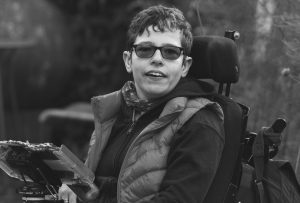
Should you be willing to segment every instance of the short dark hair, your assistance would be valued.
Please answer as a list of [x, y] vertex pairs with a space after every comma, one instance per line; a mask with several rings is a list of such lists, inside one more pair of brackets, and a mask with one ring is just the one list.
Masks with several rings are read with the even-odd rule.
[[189, 24], [180, 10], [176, 8], [167, 7], [160, 5], [152, 6], [139, 12], [140, 13], [136, 14], [132, 20], [127, 33], [128, 37], [128, 47], [131, 48], [138, 35], [142, 35], [145, 30], [149, 32], [148, 28], [151, 26], [157, 31], [163, 32], [167, 30], [171, 31], [180, 30], [182, 34], [181, 38], [181, 42], [185, 55], [189, 55], [191, 49], [193, 37], [191, 31], [191, 25]]

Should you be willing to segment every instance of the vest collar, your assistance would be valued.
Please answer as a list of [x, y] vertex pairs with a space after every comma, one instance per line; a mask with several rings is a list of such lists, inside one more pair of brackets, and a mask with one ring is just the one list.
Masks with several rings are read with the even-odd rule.
[[101, 122], [104, 122], [116, 116], [116, 115], [119, 111], [121, 107], [122, 97], [121, 91], [117, 91], [104, 95], [93, 97], [91, 100], [91, 104], [95, 119]]
[[161, 117], [162, 117], [175, 112], [179, 112], [183, 111], [187, 103], [187, 97], [176, 97], [168, 101], [163, 110], [160, 116]]
[[[109, 94], [93, 97], [91, 100], [92, 109], [94, 114], [95, 119], [96, 119], [101, 122], [104, 122], [116, 116], [119, 111], [121, 107], [122, 98], [122, 94], [121, 91], [116, 91]], [[185, 107], [187, 102], [187, 98], [185, 97], [175, 97], [167, 102], [160, 116], [161, 117], [162, 117], [175, 112], [179, 112], [183, 111]]]

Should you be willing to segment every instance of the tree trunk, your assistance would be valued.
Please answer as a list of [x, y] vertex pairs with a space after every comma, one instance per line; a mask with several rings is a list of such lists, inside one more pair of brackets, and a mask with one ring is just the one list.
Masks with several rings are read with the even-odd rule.
[[268, 38], [270, 35], [273, 23], [273, 16], [275, 9], [275, 1], [273, 0], [259, 0], [257, 1], [256, 10], [256, 39], [254, 45], [254, 60], [258, 62], [262, 61], [265, 59], [266, 53], [266, 49], [268, 41]]

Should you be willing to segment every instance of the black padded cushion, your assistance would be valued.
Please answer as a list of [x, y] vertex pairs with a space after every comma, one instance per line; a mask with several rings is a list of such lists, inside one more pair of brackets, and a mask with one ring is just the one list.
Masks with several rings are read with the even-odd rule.
[[194, 38], [190, 56], [193, 58], [193, 62], [189, 72], [188, 76], [199, 79], [212, 79], [217, 82], [222, 83], [236, 83], [239, 78], [239, 67], [236, 43], [232, 40], [228, 38], [217, 36], [194, 36]]

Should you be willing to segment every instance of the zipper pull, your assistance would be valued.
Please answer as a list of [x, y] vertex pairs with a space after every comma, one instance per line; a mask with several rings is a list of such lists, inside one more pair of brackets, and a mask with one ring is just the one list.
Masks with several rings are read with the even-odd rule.
[[131, 134], [132, 131], [134, 126], [135, 126], [135, 109], [133, 109], [132, 122], [128, 130], [127, 131], [127, 135]]

